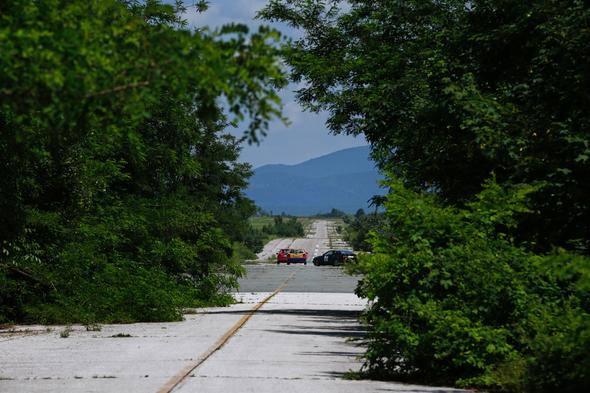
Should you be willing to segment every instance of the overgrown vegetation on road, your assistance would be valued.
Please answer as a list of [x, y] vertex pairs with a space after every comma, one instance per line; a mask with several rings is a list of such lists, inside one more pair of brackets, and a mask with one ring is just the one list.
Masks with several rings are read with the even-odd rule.
[[370, 373], [379, 377], [391, 376], [434, 383], [455, 383], [461, 386], [491, 386], [510, 391], [556, 391], [557, 387], [581, 392], [588, 381], [590, 334], [588, 307], [590, 280], [587, 257], [560, 250], [547, 254], [536, 254], [514, 241], [519, 215], [530, 212], [527, 204], [535, 189], [529, 186], [502, 187], [492, 180], [485, 185], [483, 191], [462, 208], [442, 205], [434, 196], [409, 191], [399, 180], [389, 183], [393, 190], [386, 204], [385, 220], [373, 242], [375, 255], [364, 259], [360, 268], [365, 277], [358, 290], [359, 295], [377, 300], [365, 317], [373, 328], [367, 358]]
[[252, 249], [256, 252], [262, 251], [265, 242], [277, 238], [291, 238], [304, 237], [305, 231], [303, 220], [305, 219], [289, 216], [282, 216], [260, 216], [252, 217], [250, 221], [251, 227], [249, 243], [246, 243], [252, 245]]
[[[228, 301], [223, 291], [236, 285], [236, 278], [243, 272], [232, 246], [247, 244], [251, 230], [247, 218], [256, 212], [254, 205], [242, 195], [251, 167], [237, 162], [239, 141], [223, 132], [230, 122], [251, 119], [247, 137], [254, 142], [273, 118], [281, 117], [279, 99], [274, 90], [285, 85], [275, 47], [279, 34], [264, 27], [251, 35], [245, 26], [231, 25], [214, 32], [206, 29], [190, 31], [183, 20], [182, 2], [170, 6], [158, 0], [136, 1], [111, 0], [91, 1], [40, 0], [33, 2], [10, 0], [0, 2], [0, 212], [0, 321], [51, 322], [88, 321], [123, 322], [179, 319], [181, 307]], [[227, 102], [228, 114], [223, 111], [220, 102]]]
[[371, 328], [366, 370], [379, 377], [478, 387], [507, 392], [580, 392], [590, 389], [590, 134], [590, 72], [585, 65], [590, 64], [590, 6], [584, 1], [421, 1], [357, 0], [339, 9], [344, 2], [272, 0], [261, 16], [271, 20], [281, 20], [301, 29], [304, 35], [285, 49], [294, 81], [305, 81], [297, 98], [308, 109], [329, 111], [328, 127], [335, 133], [363, 134], [373, 147], [374, 156], [390, 178], [384, 221], [372, 238], [373, 254], [362, 260], [358, 268], [365, 274], [357, 293], [374, 301], [365, 316]]

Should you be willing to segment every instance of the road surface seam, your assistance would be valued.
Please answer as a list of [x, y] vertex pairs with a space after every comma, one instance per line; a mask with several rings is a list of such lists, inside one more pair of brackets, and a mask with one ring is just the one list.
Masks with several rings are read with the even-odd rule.
[[275, 291], [258, 303], [252, 308], [235, 324], [211, 347], [202, 355], [197, 359], [186, 366], [179, 373], [174, 376], [161, 388], [156, 393], [170, 393], [183, 382], [184, 382], [191, 373], [208, 359], [217, 351], [222, 348], [253, 315], [265, 304], [277, 294], [283, 290], [296, 273], [297, 272], [293, 272]]

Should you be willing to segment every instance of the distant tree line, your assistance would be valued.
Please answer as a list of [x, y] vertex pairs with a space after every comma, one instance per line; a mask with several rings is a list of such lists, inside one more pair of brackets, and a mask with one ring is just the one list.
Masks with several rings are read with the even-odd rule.
[[279, 237], [295, 238], [299, 237], [303, 237], [305, 233], [303, 225], [296, 217], [274, 216], [273, 219], [273, 224], [263, 226], [262, 233], [266, 235], [271, 235]]
[[344, 218], [345, 225], [343, 238], [354, 250], [370, 252], [373, 250], [373, 245], [371, 241], [373, 234], [378, 234], [384, 223], [384, 213], [365, 213], [364, 209], [358, 209], [354, 216], [348, 216]]
[[587, 1], [413, 0], [304, 1], [272, 0], [261, 14], [265, 19], [282, 21], [302, 30], [302, 36], [285, 47], [284, 57], [292, 69], [292, 80], [303, 83], [297, 98], [306, 109], [327, 111], [330, 131], [364, 136], [372, 146], [373, 155], [389, 178], [384, 215], [370, 242], [373, 253], [357, 265], [364, 276], [356, 293], [373, 301], [364, 317], [370, 329], [365, 371], [379, 377], [509, 392], [581, 392], [590, 390], [590, 181], [590, 28], [590, 5]]
[[286, 214], [278, 216], [271, 216], [259, 209], [253, 219], [261, 219], [265, 221], [271, 219], [269, 223], [254, 226], [249, 223], [245, 226], [246, 231], [240, 232], [241, 236], [241, 241], [234, 246], [241, 260], [253, 260], [257, 258], [256, 254], [262, 251], [264, 246], [269, 240], [277, 238], [294, 238], [303, 237], [305, 233], [304, 226], [297, 217], [287, 216]]
[[[246, 138], [255, 142], [273, 118], [281, 117], [279, 99], [274, 90], [284, 85], [276, 45], [279, 34], [264, 27], [251, 34], [244, 25], [231, 25], [212, 31], [206, 29], [190, 30], [181, 16], [187, 11], [179, 1], [172, 6], [161, 1], [8, 0], [0, 2], [0, 263], [0, 322], [13, 321], [36, 322], [107, 321], [119, 322], [180, 319], [182, 307], [228, 301], [223, 295], [243, 272], [234, 245], [248, 243], [251, 230], [247, 219], [257, 210], [242, 192], [252, 171], [249, 166], [238, 162], [239, 140], [223, 132], [230, 123], [251, 119]], [[221, 102], [227, 103], [228, 113], [224, 113]]]
[[320, 218], [344, 218], [348, 216], [348, 214], [343, 211], [340, 210], [335, 208], [331, 208], [330, 212], [324, 213], [319, 213], [315, 215], [315, 217]]

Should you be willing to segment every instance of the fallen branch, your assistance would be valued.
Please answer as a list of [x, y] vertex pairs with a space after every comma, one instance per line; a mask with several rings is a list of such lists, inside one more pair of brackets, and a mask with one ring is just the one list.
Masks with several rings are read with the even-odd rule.
[[148, 81], [142, 81], [140, 82], [136, 82], [118, 86], [108, 89], [93, 93], [86, 94], [87, 99], [106, 95], [132, 89], [148, 86], [151, 83]]
[[57, 289], [54, 284], [54, 283], [50, 281], [49, 283], [42, 280], [34, 276], [30, 273], [17, 267], [5, 264], [0, 264], [0, 268], [1, 267], [7, 268], [10, 271], [17, 274], [22, 276], [34, 282], [42, 285], [47, 287], [47, 286], [51, 287], [54, 291], [57, 291]]

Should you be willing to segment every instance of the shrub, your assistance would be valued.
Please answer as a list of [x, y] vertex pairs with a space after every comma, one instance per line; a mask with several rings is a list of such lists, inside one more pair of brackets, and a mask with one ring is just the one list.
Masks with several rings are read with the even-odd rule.
[[442, 207], [433, 195], [418, 194], [407, 189], [400, 182], [391, 181], [392, 192], [386, 204], [385, 225], [373, 239], [375, 254], [363, 257], [359, 266], [365, 276], [359, 285], [358, 294], [374, 301], [365, 316], [371, 328], [369, 347], [366, 356], [367, 372], [380, 377], [465, 386], [479, 386], [517, 391], [553, 391], [557, 389], [574, 391], [588, 382], [589, 306], [587, 290], [590, 259], [564, 252], [547, 255], [535, 255], [515, 243], [512, 234], [516, 228], [518, 216], [527, 213], [526, 200], [533, 187], [525, 186], [503, 189], [491, 180], [474, 201], [463, 208]]
[[263, 232], [270, 235], [275, 235], [279, 237], [302, 237], [304, 234], [304, 228], [302, 223], [298, 221], [296, 217], [291, 217], [285, 220], [283, 216], [274, 216], [273, 219], [273, 224], [263, 226]]

